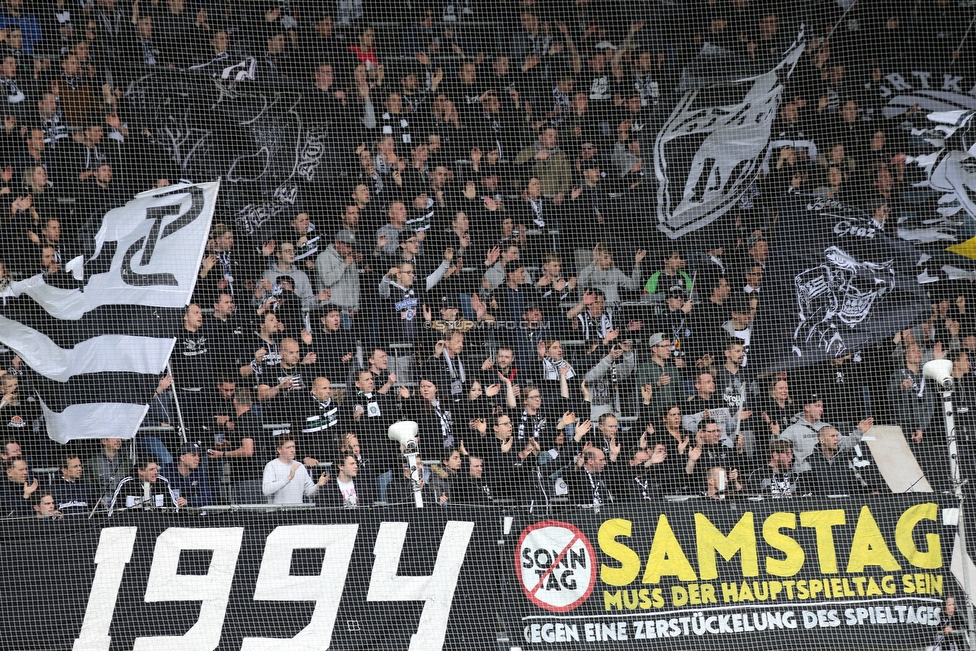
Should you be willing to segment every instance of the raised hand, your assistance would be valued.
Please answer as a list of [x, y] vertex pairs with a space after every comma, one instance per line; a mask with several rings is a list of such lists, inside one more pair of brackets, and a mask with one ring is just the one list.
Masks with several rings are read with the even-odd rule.
[[641, 394], [643, 402], [646, 406], [649, 404], [653, 395], [653, 385], [649, 382], [641, 387]]
[[662, 446], [658, 446], [652, 453], [649, 459], [649, 464], [653, 465], [661, 463], [665, 461], [667, 457], [667, 453], [666, 449]]
[[499, 257], [501, 252], [500, 248], [496, 246], [489, 250], [486, 255], [485, 266], [491, 266], [497, 261]]
[[557, 424], [557, 429], [561, 429], [572, 423], [576, 422], [576, 417], [574, 412], [568, 411], [563, 414], [563, 416]]
[[36, 476], [31, 484], [25, 484], [23, 494], [24, 498], [28, 498], [37, 490], [39, 486], [39, 482]]
[[574, 436], [574, 440], [577, 442], [581, 441], [584, 437], [588, 434], [592, 427], [592, 423], [589, 419], [577, 424]]

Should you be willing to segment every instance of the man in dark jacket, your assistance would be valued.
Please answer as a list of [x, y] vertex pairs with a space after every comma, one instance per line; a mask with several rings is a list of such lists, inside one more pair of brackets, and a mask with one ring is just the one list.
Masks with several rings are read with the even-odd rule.
[[812, 493], [816, 495], [852, 495], [862, 492], [862, 487], [853, 472], [850, 463], [852, 455], [852, 448], [840, 449], [840, 435], [833, 426], [825, 426], [818, 433], [818, 443], [808, 458], [811, 470], [804, 476]]
[[335, 473], [334, 481], [330, 481], [320, 489], [315, 498], [317, 505], [335, 508], [354, 508], [371, 506], [375, 500], [372, 490], [371, 482], [358, 480], [358, 461], [355, 454], [350, 451], [340, 454], [334, 465]]
[[136, 474], [125, 478], [119, 484], [114, 494], [109, 507], [108, 516], [112, 516], [116, 507], [130, 509], [134, 508], [151, 509], [167, 507], [178, 507], [187, 505], [184, 497], [176, 498], [168, 481], [159, 474], [159, 466], [155, 459], [146, 455], [139, 459], [136, 465]]
[[83, 480], [83, 465], [81, 459], [75, 455], [70, 455], [62, 460], [61, 468], [62, 478], [51, 483], [51, 491], [55, 499], [56, 508], [62, 515], [88, 515], [94, 503], [94, 492], [92, 486]]

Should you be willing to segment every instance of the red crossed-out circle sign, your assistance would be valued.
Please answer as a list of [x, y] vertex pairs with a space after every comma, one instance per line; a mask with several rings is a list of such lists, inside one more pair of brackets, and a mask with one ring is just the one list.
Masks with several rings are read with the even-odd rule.
[[582, 604], [591, 594], [596, 582], [596, 554], [593, 546], [583, 533], [574, 525], [560, 521], [546, 520], [527, 527], [521, 533], [515, 556], [515, 568], [523, 591], [528, 599], [540, 607], [553, 612], [567, 612]]

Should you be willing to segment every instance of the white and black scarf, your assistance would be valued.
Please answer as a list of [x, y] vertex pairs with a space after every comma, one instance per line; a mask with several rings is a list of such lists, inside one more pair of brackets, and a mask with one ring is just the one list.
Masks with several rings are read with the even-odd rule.
[[602, 314], [598, 324], [587, 310], [577, 316], [577, 318], [582, 326], [583, 334], [583, 339], [588, 342], [591, 338], [591, 328], [594, 328], [596, 333], [600, 339], [604, 339], [613, 328], [613, 322], [609, 309]]
[[595, 478], [589, 471], [584, 470], [587, 477], [593, 490], [593, 505], [600, 506], [607, 502], [614, 503], [614, 498], [605, 481], [601, 478]]
[[541, 197], [537, 200], [533, 200], [532, 198], [527, 196], [526, 198], [532, 209], [534, 216], [533, 221], [539, 228], [546, 228], [546, 223], [543, 214], [543, 201]]
[[569, 370], [566, 375], [567, 380], [571, 379], [576, 376], [575, 371], [569, 362], [565, 360], [553, 360], [547, 356], [542, 359], [544, 378], [549, 381], [556, 381], [560, 380], [560, 371], [564, 366], [568, 366]]
[[527, 410], [523, 410], [518, 430], [518, 439], [524, 440], [529, 429], [531, 427], [530, 437], [534, 439], [540, 439], [547, 426], [547, 419], [539, 412], [533, 416], [528, 414]]

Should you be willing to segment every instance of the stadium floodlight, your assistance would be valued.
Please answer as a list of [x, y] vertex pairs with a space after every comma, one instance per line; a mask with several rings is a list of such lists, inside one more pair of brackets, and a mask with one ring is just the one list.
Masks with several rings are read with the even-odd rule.
[[415, 421], [400, 421], [390, 426], [388, 430], [388, 438], [399, 443], [402, 447], [409, 467], [411, 480], [413, 484], [414, 499], [416, 508], [423, 508], [423, 502], [421, 480], [421, 476], [417, 461], [419, 450], [417, 443], [418, 425]]
[[[935, 383], [937, 391], [942, 399], [950, 470], [953, 493], [958, 501], [958, 527], [959, 543], [964, 552], [967, 548], [963, 504], [962, 481], [959, 462], [952, 401], [951, 400], [955, 382], [951, 374], [953, 365], [951, 360], [943, 359], [935, 359], [924, 364], [922, 369], [924, 378]], [[973, 636], [974, 626], [974, 617], [968, 563], [962, 563], [963, 585], [966, 595], [966, 609], [968, 629], [967, 634], [967, 642], [970, 649], [976, 648], [976, 640]]]

